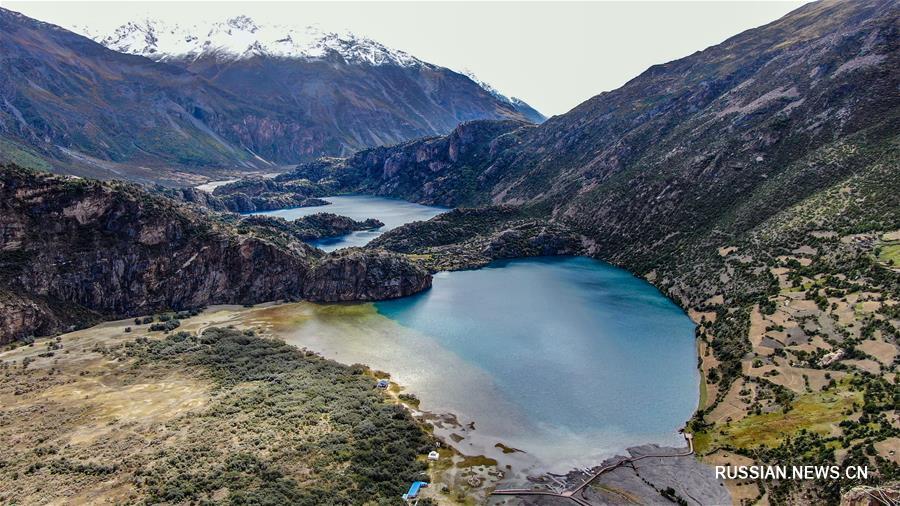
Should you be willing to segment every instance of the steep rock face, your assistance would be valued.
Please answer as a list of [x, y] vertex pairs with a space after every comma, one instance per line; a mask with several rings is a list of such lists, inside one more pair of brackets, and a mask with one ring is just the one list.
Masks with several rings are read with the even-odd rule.
[[0, 173], [0, 292], [11, 294], [1, 298], [7, 311], [0, 313], [3, 342], [35, 332], [44, 333], [59, 330], [71, 322], [85, 322], [83, 315], [132, 316], [167, 309], [183, 309], [218, 303], [248, 303], [302, 296], [324, 300], [367, 300], [407, 295], [430, 285], [430, 276], [401, 258], [382, 252], [356, 254], [351, 260], [337, 260], [349, 277], [335, 284], [330, 257], [287, 234], [245, 225], [240, 231], [228, 223], [165, 199], [153, 196], [132, 185], [42, 175], [7, 166]]
[[69, 330], [87, 322], [96, 321], [100, 315], [95, 312], [80, 308], [63, 305], [53, 305], [51, 301], [32, 295], [24, 295], [20, 293], [8, 291], [5, 287], [0, 287], [0, 343], [5, 343], [15, 339], [22, 339], [32, 336], [47, 335], [62, 330]]
[[421, 291], [431, 286], [431, 277], [423, 274], [422, 268], [397, 255], [375, 250], [347, 249], [328, 256], [314, 266], [313, 270], [307, 275], [303, 293], [305, 298], [316, 301], [331, 302], [361, 300], [375, 300], [400, 297]]
[[292, 172], [278, 176], [276, 180], [284, 182], [309, 179], [347, 191], [380, 195], [396, 196], [426, 204], [449, 205], [482, 201], [491, 190], [486, 178], [496, 165], [500, 164], [518, 148], [534, 126], [517, 121], [474, 121], [461, 124], [447, 136], [421, 139], [390, 147], [381, 147], [363, 150], [346, 159], [335, 158], [319, 160], [302, 165]]

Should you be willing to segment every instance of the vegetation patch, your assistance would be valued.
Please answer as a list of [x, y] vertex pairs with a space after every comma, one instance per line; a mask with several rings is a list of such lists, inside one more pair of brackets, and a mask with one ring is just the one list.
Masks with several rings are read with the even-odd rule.
[[[92, 501], [109, 500], [122, 503], [337, 504], [393, 504], [428, 467], [421, 457], [436, 445], [403, 407], [387, 401], [372, 385], [372, 378], [363, 367], [348, 367], [282, 343], [234, 329], [209, 328], [200, 335], [177, 331], [157, 340], [143, 337], [117, 345], [78, 350], [72, 346], [59, 373], [51, 358], [4, 363], [0, 397], [4, 402], [0, 417], [19, 430], [32, 409], [44, 414], [25, 436], [0, 429], [6, 445], [0, 452], [2, 478], [8, 485], [0, 495], [0, 503], [14, 500], [44, 504], [63, 497]], [[135, 416], [113, 409], [132, 396], [149, 399], [147, 385], [173, 380], [183, 371], [194, 376], [201, 389], [200, 398], [184, 379], [156, 402], [174, 403], [179, 409], [148, 410], [145, 416]], [[66, 404], [74, 396], [69, 385], [78, 388], [77, 403]]]
[[466, 456], [460, 461], [456, 463], [456, 467], [462, 468], [483, 466], [486, 467], [495, 467], [499, 464], [495, 459], [481, 455], [477, 456]]
[[846, 417], [845, 412], [856, 404], [861, 404], [863, 393], [851, 391], [844, 384], [842, 388], [800, 396], [792, 405], [792, 409], [786, 413], [780, 411], [750, 415], [736, 422], [718, 427], [718, 431], [711, 433], [709, 442], [705, 445], [747, 449], [762, 445], [775, 447], [784, 440], [802, 429], [811, 432], [828, 435], [836, 424]]
[[888, 265], [900, 267], [900, 242], [893, 242], [882, 246], [881, 247], [878, 255], [878, 259]]

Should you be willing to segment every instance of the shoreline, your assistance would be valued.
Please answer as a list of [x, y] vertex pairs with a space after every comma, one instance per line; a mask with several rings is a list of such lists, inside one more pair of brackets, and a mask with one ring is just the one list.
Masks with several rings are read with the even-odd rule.
[[[432, 469], [439, 475], [451, 474], [450, 478], [432, 477], [436, 486], [429, 493], [433, 493], [447, 481], [463, 482], [470, 492], [479, 494], [496, 489], [523, 487], [548, 489], [554, 487], [559, 489], [577, 486], [584, 480], [585, 470], [594, 472], [607, 466], [612, 462], [648, 453], [647, 448], [663, 454], [683, 452], [684, 448], [661, 444], [638, 442], [613, 451], [584, 467], [568, 465], [564, 470], [554, 471], [534, 458], [525, 450], [510, 449], [504, 441], [479, 432], [474, 422], [460, 419], [457, 414], [447, 410], [424, 409], [418, 402], [412, 403], [403, 401], [399, 396], [407, 391], [407, 387], [397, 380], [392, 380], [387, 395], [410, 411], [414, 418], [429, 427], [433, 435], [441, 440], [448, 452], [441, 451], [441, 461], [432, 464]], [[270, 303], [249, 309], [239, 308], [248, 314], [249, 323], [259, 326], [265, 321], [265, 332], [307, 351], [345, 364], [353, 361], [341, 356], [327, 353], [313, 346], [294, 343], [279, 325], [296, 325], [299, 321], [279, 322], [277, 314], [250, 316], [258, 310], [284, 312], [297, 317], [298, 313], [290, 310], [291, 304]], [[692, 455], [681, 455], [680, 459], [673, 465], [671, 461], [664, 465], [691, 471], [694, 475], [712, 477], [713, 469]], [[465, 473], [457, 467], [461, 463], [474, 464], [473, 480], [461, 479], [458, 475]], [[393, 378], [393, 374], [363, 363], [378, 378]], [[710, 493], [709, 480], [704, 484], [692, 483], [698, 494]], [[614, 479], [620, 479], [621, 472], [612, 473]], [[660, 459], [667, 460], [670, 455], [661, 455]], [[632, 493], [636, 493], [636, 487], [632, 484]], [[645, 497], [654, 500], [658, 495]], [[678, 433], [685, 428], [683, 423]], [[591, 481], [603, 483], [600, 479]], [[432, 498], [444, 497], [439, 494]]]
[[[635, 473], [634, 468], [621, 465], [637, 456], [647, 466], [660, 465], [677, 475], [690, 473], [694, 481], [686, 484], [688, 494], [699, 496], [714, 494], [715, 487], [713, 469], [692, 454], [682, 455], [684, 448], [643, 442], [614, 451], [585, 468], [569, 467], [564, 471], [554, 472], [522, 450], [509, 451], [503, 441], [478, 432], [477, 421], [462, 420], [452, 411], [423, 409], [419, 404], [402, 400], [399, 396], [407, 391], [407, 387], [394, 380], [390, 371], [383, 371], [363, 363], [374, 379], [390, 379], [390, 386], [384, 394], [408, 410], [414, 418], [441, 441], [440, 460], [430, 463], [429, 470], [433, 486], [426, 489], [422, 497], [429, 497], [441, 504], [457, 504], [463, 501], [452, 498], [458, 490], [465, 490], [466, 497], [477, 497], [479, 504], [491, 502], [494, 490], [522, 487], [544, 489], [570, 489], [584, 483], [585, 471], [598, 474], [584, 490], [587, 495], [593, 494], [595, 487], [620, 489], [632, 497], [640, 496], [645, 500], [656, 500], [660, 497], [655, 489], [641, 489], [639, 483], [643, 483]], [[279, 311], [300, 303], [269, 302], [249, 308], [230, 306], [222, 308], [237, 311], [235, 321], [243, 321], [247, 325], [304, 350], [347, 365], [347, 360], [309, 347], [293, 344], [278, 326], [277, 316], [264, 317], [259, 311]], [[680, 484], [660, 475], [660, 483], [678, 488]], [[221, 306], [211, 306], [207, 311], [215, 312]], [[440, 491], [443, 486], [449, 487], [449, 492]], [[617, 469], [605, 469], [612, 464]]]
[[[497, 488], [530, 487], [570, 487], [584, 477], [584, 472], [574, 468], [561, 475], [539, 467], [540, 463], [525, 451], [513, 448], [502, 441], [479, 433], [475, 423], [461, 420], [453, 413], [422, 409], [417, 402], [411, 402], [400, 397], [407, 389], [393, 380], [384, 395], [393, 402], [402, 405], [423, 428], [441, 442], [440, 459], [429, 463], [429, 475], [434, 486], [429, 488], [426, 497], [451, 504], [459, 503], [461, 497], [476, 498], [480, 504], [486, 502]], [[250, 308], [233, 305], [210, 306], [195, 316], [183, 321], [179, 330], [200, 334], [210, 327], [233, 327], [243, 330], [250, 329], [292, 345], [300, 349], [341, 363], [345, 361], [306, 347], [294, 345], [276, 329], [277, 323], [260, 314], [274, 309], [294, 305], [275, 301], [256, 305]], [[131, 334], [124, 329], [135, 325], [132, 319], [105, 322], [71, 333], [78, 339], [87, 338], [91, 341], [125, 342], [146, 333], [156, 339], [165, 335], [160, 332], [148, 332], [141, 328], [135, 328]], [[589, 469], [596, 470], [621, 457], [617, 451]], [[365, 366], [373, 380], [391, 376], [372, 367]], [[626, 453], [633, 454], [648, 445], [627, 447]], [[678, 450], [663, 446], [651, 445], [663, 452]]]

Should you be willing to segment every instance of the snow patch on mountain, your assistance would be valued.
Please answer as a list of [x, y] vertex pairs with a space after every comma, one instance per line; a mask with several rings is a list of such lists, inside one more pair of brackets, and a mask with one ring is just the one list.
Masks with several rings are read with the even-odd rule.
[[376, 65], [392, 64], [405, 67], [428, 65], [405, 52], [389, 48], [375, 41], [349, 33], [326, 32], [313, 25], [300, 28], [283, 25], [260, 25], [248, 16], [238, 16], [218, 22], [200, 22], [190, 25], [174, 24], [155, 19], [146, 19], [123, 24], [109, 34], [95, 33], [86, 27], [78, 27], [78, 31], [109, 48], [119, 52], [144, 56], [159, 61], [171, 59], [192, 60], [204, 57], [213, 57], [226, 60], [241, 59], [256, 56], [318, 60], [337, 55], [349, 63]]
[[512, 105], [530, 107], [527, 103], [520, 99], [515, 97], [508, 97], [500, 92], [490, 84], [480, 79], [469, 69], [465, 68], [460, 72], [466, 76], [486, 91], [499, 100]]

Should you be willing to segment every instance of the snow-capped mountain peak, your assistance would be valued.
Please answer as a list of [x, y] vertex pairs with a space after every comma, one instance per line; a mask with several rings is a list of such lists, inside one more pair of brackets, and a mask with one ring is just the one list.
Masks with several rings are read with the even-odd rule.
[[325, 32], [313, 25], [300, 28], [283, 25], [266, 25], [258, 23], [248, 16], [242, 15], [217, 22], [198, 23], [191, 25], [173, 24], [153, 19], [125, 23], [108, 34], [95, 33], [85, 28], [79, 29], [82, 33], [109, 48], [120, 52], [145, 56], [156, 60], [183, 59], [192, 60], [210, 56], [223, 59], [240, 59], [259, 55], [279, 58], [320, 59], [333, 55], [339, 56], [349, 63], [376, 65], [392, 64], [405, 67], [425, 64], [405, 52], [389, 48], [373, 40], [350, 33]]

